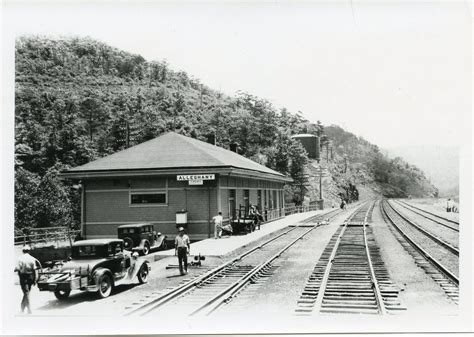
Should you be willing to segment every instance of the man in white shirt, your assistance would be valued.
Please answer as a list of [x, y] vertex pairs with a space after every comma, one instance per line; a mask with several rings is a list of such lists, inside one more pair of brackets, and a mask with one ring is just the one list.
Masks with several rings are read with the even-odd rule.
[[187, 274], [187, 256], [190, 252], [190, 241], [189, 237], [185, 234], [184, 233], [184, 229], [183, 227], [179, 227], [178, 232], [179, 230], [179, 234], [176, 236], [175, 241], [175, 257], [177, 254], [178, 258], [178, 262], [179, 266], [180, 274], [183, 275]]
[[29, 246], [24, 246], [22, 251], [23, 253], [18, 259], [15, 269], [19, 276], [20, 285], [23, 292], [23, 297], [21, 303], [21, 310], [23, 313], [26, 308], [28, 314], [31, 314], [30, 301], [29, 295], [32, 287], [37, 281], [36, 272], [37, 268], [40, 268], [40, 264], [39, 261], [29, 254], [30, 250]]
[[220, 238], [221, 238], [222, 234], [222, 227], [223, 221], [222, 212], [218, 212], [218, 215], [214, 216], [212, 219], [213, 223], [214, 221], [215, 233], [215, 239]]

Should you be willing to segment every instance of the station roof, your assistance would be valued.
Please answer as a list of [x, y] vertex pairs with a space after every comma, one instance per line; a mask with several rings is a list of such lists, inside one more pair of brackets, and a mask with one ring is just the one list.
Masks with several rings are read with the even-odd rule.
[[63, 172], [64, 176], [80, 178], [89, 176], [94, 172], [109, 172], [147, 170], [171, 170], [180, 172], [190, 169], [233, 168], [261, 173], [279, 180], [292, 181], [280, 173], [224, 148], [172, 132], [168, 132], [156, 138], [99, 159], [78, 167]]

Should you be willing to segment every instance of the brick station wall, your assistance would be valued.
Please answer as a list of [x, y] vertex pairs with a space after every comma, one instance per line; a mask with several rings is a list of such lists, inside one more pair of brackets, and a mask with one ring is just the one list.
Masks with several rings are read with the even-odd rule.
[[[274, 189], [283, 190], [283, 184], [266, 180], [216, 175], [216, 181], [204, 181], [204, 185], [190, 186], [187, 181], [177, 181], [175, 176], [149, 178], [93, 179], [84, 181], [85, 189], [85, 223], [83, 234], [86, 238], [111, 237], [117, 237], [117, 227], [122, 224], [141, 222], [150, 222], [155, 225], [155, 229], [173, 238], [176, 233], [176, 212], [184, 209], [188, 211], [188, 233], [192, 240], [201, 240], [213, 235], [214, 227], [208, 222], [218, 213], [218, 185], [220, 192], [220, 209], [223, 213], [224, 220], [229, 218], [229, 189], [236, 189], [236, 210], [240, 204], [244, 206], [244, 190], [249, 189], [249, 204], [258, 204], [258, 190], [262, 191], [262, 206], [264, 206], [264, 193], [272, 194]], [[167, 203], [163, 205], [130, 205], [130, 192], [152, 192], [154, 191], [167, 193]]]
[[[150, 222], [154, 224], [156, 230], [173, 237], [176, 233], [176, 212], [184, 209], [188, 211], [188, 232], [193, 239], [203, 239], [208, 237], [210, 219], [217, 211], [216, 181], [206, 181], [200, 186], [189, 186], [186, 181], [176, 181], [176, 176], [170, 177], [139, 179], [111, 179], [91, 180], [85, 181], [85, 234], [86, 238], [109, 237], [115, 237], [119, 225], [127, 223]], [[130, 192], [152, 192], [154, 191], [167, 193], [167, 204], [159, 205], [130, 205]]]

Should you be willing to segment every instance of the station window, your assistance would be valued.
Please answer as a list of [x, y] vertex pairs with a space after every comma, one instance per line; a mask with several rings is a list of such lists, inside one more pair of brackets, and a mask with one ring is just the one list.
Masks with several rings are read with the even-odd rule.
[[166, 193], [164, 192], [131, 192], [130, 195], [130, 204], [133, 205], [162, 205], [166, 204], [167, 200], [166, 199]]

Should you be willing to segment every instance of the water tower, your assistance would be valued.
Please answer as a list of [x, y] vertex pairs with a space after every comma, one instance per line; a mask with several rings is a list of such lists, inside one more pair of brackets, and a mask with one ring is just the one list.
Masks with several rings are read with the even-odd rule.
[[308, 157], [315, 160], [320, 161], [320, 139], [316, 135], [310, 134], [300, 134], [292, 136], [292, 138], [298, 140], [303, 146], [307, 152], [308, 153]]

